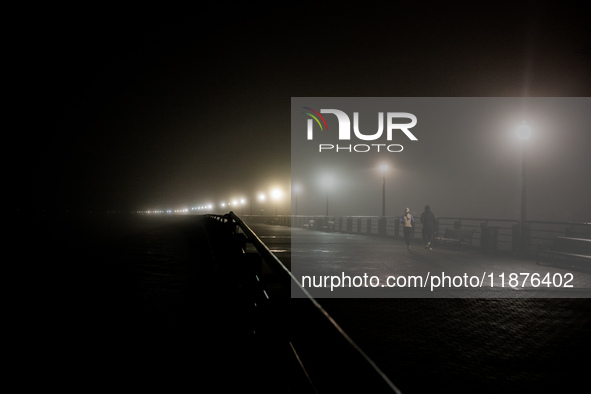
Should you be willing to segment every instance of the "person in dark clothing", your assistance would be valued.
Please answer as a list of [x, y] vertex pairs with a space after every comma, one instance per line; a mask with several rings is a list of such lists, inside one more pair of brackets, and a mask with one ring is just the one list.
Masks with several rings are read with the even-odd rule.
[[424, 212], [420, 215], [420, 220], [423, 226], [422, 231], [422, 235], [423, 239], [426, 244], [425, 249], [432, 250], [431, 241], [432, 243], [434, 233], [436, 229], [436, 218], [432, 211], [429, 205], [426, 205]]

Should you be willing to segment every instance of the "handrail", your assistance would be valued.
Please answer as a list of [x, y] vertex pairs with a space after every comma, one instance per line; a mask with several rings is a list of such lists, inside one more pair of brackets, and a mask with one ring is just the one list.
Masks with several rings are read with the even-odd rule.
[[[227, 214], [223, 215], [206, 215], [221, 221], [227, 221], [232, 220], [242, 231], [247, 237], [247, 241], [253, 244], [261, 256], [274, 272], [291, 281], [293, 290], [295, 285], [295, 290], [302, 293], [308, 301], [310, 301], [316, 311], [320, 313], [328, 324], [332, 326], [336, 331], [361, 358], [373, 370], [377, 377], [381, 379], [385, 386], [381, 387], [397, 394], [402, 392], [396, 387], [379, 367], [374, 362], [348, 335], [328, 313], [318, 302], [301, 284], [291, 272], [267, 247], [247, 224], [231, 211]], [[290, 344], [293, 348], [291, 341]]]
[[[476, 245], [484, 250], [498, 252], [517, 252], [521, 247], [520, 220], [510, 219], [455, 217], [439, 216], [438, 221], [438, 229], [442, 232], [445, 228], [458, 226], [476, 229], [475, 238]], [[287, 217], [290, 220], [283, 220], [282, 223], [294, 227], [302, 227], [313, 228], [306, 226], [309, 220], [318, 220], [318, 225], [314, 225], [313, 229], [320, 230], [371, 235], [402, 237], [402, 233], [398, 221], [399, 216], [387, 216], [382, 218], [377, 216], [345, 216], [333, 215], [328, 217], [321, 215], [299, 215]], [[526, 240], [524, 254], [532, 256], [536, 245], [541, 242], [549, 242], [555, 236], [573, 233], [578, 234], [586, 234], [586, 237], [591, 237], [591, 222], [571, 222], [565, 221], [559, 222], [532, 220], [528, 220]], [[422, 225], [416, 217], [414, 230], [420, 232]], [[484, 224], [484, 229], [489, 229], [493, 232], [491, 237], [481, 231]], [[326, 220], [330, 220], [335, 225], [327, 225]], [[385, 220], [381, 228], [379, 221]]]
[[252, 230], [236, 215], [230, 210], [229, 215], [241, 229], [247, 237], [248, 241], [253, 244], [259, 253], [267, 263], [273, 265], [272, 269], [277, 273], [285, 277], [289, 277], [293, 280], [297, 280], [295, 278], [287, 268], [268, 248]]

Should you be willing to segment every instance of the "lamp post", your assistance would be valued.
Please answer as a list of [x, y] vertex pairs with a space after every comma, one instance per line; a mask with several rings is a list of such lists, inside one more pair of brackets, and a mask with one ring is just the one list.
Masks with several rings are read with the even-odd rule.
[[294, 189], [295, 205], [295, 216], [299, 215], [298, 214], [298, 195], [300, 191], [300, 186], [298, 185], [294, 185]]
[[331, 186], [332, 188], [333, 181], [332, 177], [328, 175], [326, 176], [325, 176], [323, 182], [326, 189], [326, 207], [325, 216], [328, 217], [329, 207], [329, 193]]
[[526, 253], [527, 245], [526, 212], [526, 180], [527, 146], [527, 142], [531, 135], [531, 128], [524, 120], [517, 129], [517, 137], [522, 141], [521, 150], [522, 181], [521, 204], [520, 236], [520, 242], [519, 251], [522, 255]]
[[244, 215], [244, 207], [246, 203], [245, 199], [243, 197], [240, 201], [240, 205], [242, 206], [242, 215]]
[[276, 204], [276, 211], [275, 215], [278, 216], [278, 202], [281, 197], [282, 193], [281, 190], [276, 188], [271, 191], [271, 195], [274, 200], [275, 200]]
[[385, 194], [386, 196], [385, 187], [385, 175], [388, 169], [388, 165], [386, 164], [381, 164], [379, 168], [381, 173], [382, 173], [382, 211], [381, 216], [384, 217], [386, 216], [385, 211]]
[[264, 193], [260, 193], [258, 198], [260, 202], [260, 209], [261, 215], [262, 215], [264, 211], [263, 206], [263, 204], [266, 199], [266, 195]]
[[381, 216], [378, 221], [378, 233], [382, 235], [386, 235], [386, 220], [385, 199], [386, 201], [385, 194], [386, 196], [385, 187], [385, 176], [388, 169], [388, 164], [382, 163], [379, 167], [379, 169], [382, 174], [382, 205]]

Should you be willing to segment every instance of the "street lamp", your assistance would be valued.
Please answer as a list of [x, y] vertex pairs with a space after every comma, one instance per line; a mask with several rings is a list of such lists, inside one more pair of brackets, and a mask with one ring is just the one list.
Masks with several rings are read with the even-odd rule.
[[379, 169], [382, 174], [382, 211], [381, 216], [383, 217], [387, 216], [385, 214], [385, 175], [388, 169], [388, 165], [384, 163], [379, 166]]
[[300, 191], [300, 186], [298, 185], [294, 185], [293, 191], [294, 189], [295, 205], [295, 216], [299, 215], [298, 214], [298, 195]]
[[280, 189], [279, 189], [276, 188], [271, 191], [271, 197], [275, 200], [276, 204], [276, 215], [277, 217], [278, 203], [278, 202], [282, 195], [282, 193]]
[[333, 184], [333, 180], [331, 176], [327, 175], [326, 175], [323, 180], [324, 185], [326, 189], [326, 209], [325, 216], [328, 217], [329, 207], [329, 192]]
[[383, 163], [379, 166], [379, 170], [382, 174], [382, 209], [381, 216], [378, 220], [378, 233], [382, 235], [386, 235], [386, 225], [385, 196], [385, 176], [389, 166], [385, 163]]
[[261, 215], [262, 215], [264, 211], [263, 206], [263, 204], [266, 200], [266, 195], [264, 193], [260, 193], [258, 197], [259, 202], [260, 200], [261, 206]]
[[520, 238], [520, 254], [524, 254], [526, 249], [527, 242], [526, 235], [527, 235], [526, 228], [526, 163], [527, 159], [526, 152], [527, 143], [526, 142], [531, 136], [531, 128], [524, 120], [517, 129], [517, 138], [522, 141], [522, 152], [521, 156], [522, 172], [522, 184], [521, 207], [521, 215]]

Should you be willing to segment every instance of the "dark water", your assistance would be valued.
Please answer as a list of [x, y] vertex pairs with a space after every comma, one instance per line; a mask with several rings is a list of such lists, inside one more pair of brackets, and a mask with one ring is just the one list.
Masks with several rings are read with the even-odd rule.
[[[233, 392], [233, 388], [249, 377], [236, 368], [249, 353], [241, 339], [240, 324], [228, 325], [232, 309], [221, 310], [217, 307], [223, 304], [228, 296], [224, 292], [223, 278], [216, 276], [212, 261], [210, 240], [199, 217], [152, 218], [143, 216], [112, 215], [30, 216], [21, 215], [13, 226], [15, 237], [12, 246], [17, 252], [11, 264], [16, 268], [10, 278], [9, 294], [11, 337], [16, 346], [10, 354], [17, 373], [36, 377], [25, 381], [33, 384], [58, 385], [63, 388], [152, 389], [168, 392], [187, 388], [200, 391], [213, 382], [220, 387], [219, 392]], [[229, 372], [233, 379], [227, 379]]]

